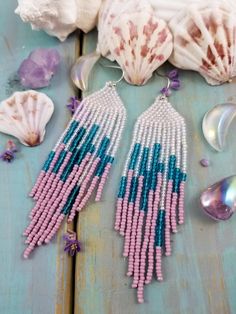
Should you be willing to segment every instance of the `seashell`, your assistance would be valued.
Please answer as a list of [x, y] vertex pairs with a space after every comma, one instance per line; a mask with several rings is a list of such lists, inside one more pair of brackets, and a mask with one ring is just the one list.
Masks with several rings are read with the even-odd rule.
[[153, 72], [168, 59], [172, 51], [173, 46], [171, 33], [166, 24], [166, 22], [156, 17], [154, 13], [147, 6], [147, 10], [141, 10], [131, 13], [124, 13], [114, 19], [110, 29], [110, 34], [108, 38], [108, 47], [112, 55], [121, 67], [124, 72], [124, 77], [128, 83], [136, 85], [144, 85], [152, 75]]
[[236, 104], [232, 103], [225, 103], [217, 105], [207, 112], [204, 116], [202, 123], [202, 128], [204, 136], [207, 141], [211, 147], [220, 152], [224, 149], [226, 138], [230, 124], [236, 115]]
[[50, 35], [58, 37], [62, 41], [66, 39], [68, 35], [78, 28], [79, 28], [85, 32], [87, 32], [94, 28], [97, 22], [97, 16], [102, 0], [69, 0], [71, 1], [63, 0], [40, 0], [36, 1], [32, 0], [18, 0], [18, 6], [14, 12], [19, 15], [24, 22], [30, 22], [32, 29], [46, 31]]
[[[134, 0], [130, 1], [122, 0], [104, 0], [99, 11], [98, 23], [97, 27], [98, 31], [98, 37], [97, 52], [101, 54], [102, 56], [106, 57], [112, 61], [115, 61], [114, 57], [110, 53], [108, 43], [110, 31], [111, 26], [114, 19], [118, 16], [125, 12], [126, 13], [131, 12], [137, 10], [137, 6], [138, 7], [144, 3], [147, 8], [148, 4], [149, 3], [144, 0], [138, 2]], [[148, 7], [151, 9], [151, 6]]]
[[236, 74], [236, 62], [235, 58], [236, 44], [236, 26], [235, 11], [226, 2], [222, 2], [215, 1], [189, 6], [170, 21], [169, 25], [174, 38], [174, 47], [173, 52], [169, 60], [177, 67], [190, 70], [198, 71], [206, 80], [210, 85], [218, 85], [231, 80]]
[[202, 2], [202, 0], [187, 0], [189, 1], [183, 0], [170, 0], [166, 1], [160, 0], [149, 0], [149, 2], [152, 6], [155, 11], [157, 16], [162, 19], [168, 22], [170, 21], [172, 17], [176, 15], [177, 13], [186, 8], [189, 4]]
[[84, 56], [79, 57], [76, 62], [73, 66], [71, 70], [71, 78], [73, 82], [79, 89], [83, 91], [87, 90], [88, 86], [88, 83], [89, 75], [93, 67], [100, 57], [101, 56], [97, 52], [93, 52]]
[[209, 216], [215, 220], [228, 220], [232, 216], [235, 211], [236, 207], [236, 175], [225, 178], [209, 187], [201, 194], [200, 201], [201, 206], [205, 213]]
[[53, 113], [54, 109], [54, 105], [52, 101], [49, 97], [42, 93], [37, 92], [32, 90], [21, 92], [16, 92], [9, 98], [5, 100], [0, 103], [0, 132], [2, 132], [15, 137], [18, 138], [21, 143], [27, 146], [34, 146], [39, 145], [43, 141], [45, 134], [45, 128], [51, 117]]
[[[184, 9], [191, 4], [196, 4], [203, 3], [203, 0], [187, 0], [189, 1], [183, 0], [170, 0], [166, 1], [160, 0], [149, 0], [149, 2], [153, 8], [157, 16], [162, 19], [168, 22], [175, 16]], [[214, 0], [219, 2], [220, 3], [225, 3], [231, 6], [232, 7], [236, 7], [235, 1], [233, 0]], [[213, 1], [211, 0], [204, 0], [204, 3], [211, 2]]]

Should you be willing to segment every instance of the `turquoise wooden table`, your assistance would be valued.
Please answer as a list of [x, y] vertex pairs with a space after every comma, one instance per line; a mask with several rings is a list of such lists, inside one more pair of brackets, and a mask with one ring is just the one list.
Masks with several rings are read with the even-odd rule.
[[[68, 79], [68, 73], [77, 53], [77, 43], [75, 36], [70, 38], [63, 44], [42, 32], [33, 32], [29, 25], [24, 24], [14, 12], [18, 1], [11, 0], [6, 2], [0, 1], [0, 96], [1, 101], [20, 88], [15, 79], [15, 73], [23, 59], [34, 49], [38, 47], [54, 47], [58, 49], [62, 59], [61, 66], [50, 87], [42, 90], [51, 97], [55, 104], [55, 112], [48, 126], [45, 140], [42, 145], [34, 148], [29, 148], [19, 144], [20, 151], [17, 155], [17, 159], [11, 164], [0, 163], [0, 200], [1, 226], [0, 236], [1, 240], [0, 249], [1, 272], [0, 279], [0, 314], [18, 314], [41, 313], [45, 314], [58, 313], [71, 313], [73, 296], [71, 283], [72, 269], [72, 262], [63, 252], [63, 244], [61, 240], [63, 229], [51, 245], [35, 252], [29, 260], [23, 260], [22, 255], [24, 248], [24, 239], [22, 232], [28, 224], [28, 215], [33, 203], [27, 196], [44, 160], [67, 123], [69, 115], [65, 106], [68, 99], [74, 92]], [[0, 148], [2, 151], [9, 136], [0, 134]]]
[[[231, 314], [236, 313], [236, 252], [235, 247], [236, 239], [235, 216], [228, 222], [214, 223], [201, 212], [198, 202], [200, 192], [209, 185], [222, 178], [236, 173], [235, 158], [236, 151], [235, 138], [236, 126], [232, 126], [228, 139], [228, 146], [224, 153], [216, 153], [206, 144], [201, 131], [201, 123], [204, 113], [215, 104], [227, 101], [236, 101], [235, 82], [218, 87], [209, 87], [198, 74], [189, 72], [180, 72], [183, 89], [171, 96], [171, 101], [176, 109], [186, 118], [188, 129], [189, 159], [189, 176], [186, 195], [186, 222], [173, 239], [173, 256], [164, 259], [164, 283], [154, 282], [145, 289], [145, 303], [141, 305], [136, 304], [135, 290], [131, 289], [131, 280], [125, 276], [127, 263], [122, 256], [123, 240], [113, 230], [115, 206], [115, 197], [118, 187], [119, 178], [132, 135], [132, 130], [138, 115], [150, 106], [165, 82], [159, 77], [152, 78], [145, 87], [133, 87], [123, 82], [118, 85], [117, 89], [126, 106], [128, 114], [128, 121], [116, 164], [110, 176], [102, 201], [96, 204], [91, 203], [79, 215], [76, 228], [84, 249], [74, 260], [63, 254], [63, 244], [61, 237], [67, 226], [64, 226], [54, 241], [49, 245], [35, 251], [28, 261], [23, 260], [24, 240], [21, 235], [28, 222], [28, 217], [32, 204], [27, 195], [47, 155], [65, 126], [69, 118], [65, 105], [69, 97], [75, 93], [69, 79], [69, 69], [78, 55], [80, 45], [76, 35], [71, 36], [66, 42], [61, 43], [41, 32], [34, 32], [13, 13], [17, 3], [13, 0], [0, 4], [0, 100], [6, 98], [14, 91], [20, 88], [15, 79], [15, 73], [20, 63], [35, 47], [56, 47], [62, 56], [61, 66], [50, 87], [43, 89], [55, 102], [55, 113], [48, 126], [46, 138], [43, 144], [35, 148], [21, 147], [16, 160], [11, 165], [0, 162], [0, 211], [1, 215], [0, 230], [0, 259], [1, 263], [0, 282], [0, 314], [51, 314], [55, 313], [96, 314]], [[108, 69], [98, 64], [91, 75], [87, 95], [102, 87], [106, 81], [119, 78], [120, 70]], [[95, 48], [96, 31], [83, 37], [83, 53], [87, 53]], [[208, 168], [202, 168], [198, 161], [203, 157], [210, 159], [212, 165]], [[8, 136], [0, 134], [0, 148], [3, 149]]]

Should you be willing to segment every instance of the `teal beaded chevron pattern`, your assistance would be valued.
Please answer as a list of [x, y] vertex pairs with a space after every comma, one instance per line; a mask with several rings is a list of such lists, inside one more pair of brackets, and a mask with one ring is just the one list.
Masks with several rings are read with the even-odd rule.
[[181, 225], [184, 221], [184, 187], [186, 179], [186, 167], [187, 155], [186, 132], [185, 121], [173, 108], [165, 96], [159, 96], [151, 107], [140, 116], [135, 125], [131, 147], [129, 151], [120, 184], [118, 194], [115, 225], [115, 229], [124, 237], [124, 248], [123, 255], [128, 258], [128, 276], [133, 276], [132, 288], [137, 288], [137, 298], [139, 303], [144, 302], [144, 286], [152, 281], [154, 270], [158, 281], [163, 280], [162, 269], [162, 254], [169, 256], [171, 253], [171, 233], [177, 233], [177, 223]]
[[103, 89], [91, 95], [84, 99], [78, 108], [65, 131], [59, 139], [54, 148], [50, 153], [34, 186], [30, 194], [36, 202], [30, 214], [31, 221], [23, 234], [27, 237], [25, 243], [28, 245], [24, 252], [24, 257], [28, 258], [29, 254], [33, 251], [35, 247], [49, 242], [56, 233], [65, 217], [67, 216], [68, 221], [72, 221], [78, 211], [84, 208], [92, 193], [96, 191], [95, 201], [100, 201], [103, 190], [116, 154], [124, 127], [126, 119], [126, 111], [117, 93], [113, 83], [107, 83]]

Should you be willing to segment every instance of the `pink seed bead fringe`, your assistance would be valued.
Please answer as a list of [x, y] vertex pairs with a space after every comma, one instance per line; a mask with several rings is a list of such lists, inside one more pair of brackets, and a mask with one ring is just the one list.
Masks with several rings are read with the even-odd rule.
[[138, 218], [137, 234], [135, 246], [135, 250], [134, 267], [134, 276], [132, 286], [133, 288], [137, 288], [138, 283], [139, 279], [139, 273], [140, 257], [141, 245], [142, 235], [142, 231], [144, 219], [144, 211], [142, 210], [140, 210], [139, 219]]
[[130, 193], [131, 184], [133, 175], [133, 170], [129, 170], [128, 172], [127, 179], [127, 183], [125, 195], [124, 197], [122, 211], [122, 215], [120, 227], [120, 235], [124, 236], [125, 234], [126, 222], [127, 218], [128, 202], [129, 197]]
[[170, 256], [171, 254], [171, 247], [170, 230], [171, 228], [170, 223], [170, 216], [171, 204], [171, 200], [173, 185], [173, 180], [169, 180], [168, 182], [166, 200], [166, 206], [165, 211], [166, 209], [165, 216], [165, 254], [166, 256]]
[[153, 217], [151, 225], [150, 238], [149, 244], [148, 247], [148, 261], [147, 272], [146, 277], [145, 284], [147, 284], [151, 282], [153, 276], [154, 262], [154, 252], [155, 232], [156, 224], [158, 213], [158, 207], [160, 198], [160, 194], [162, 183], [162, 174], [160, 173], [158, 173], [157, 178], [157, 184], [154, 197], [153, 210]]
[[178, 193], [174, 192], [172, 193], [171, 210], [170, 209], [171, 217], [171, 228], [173, 233], [177, 233], [177, 229], [176, 214], [177, 205], [178, 197]]
[[140, 277], [138, 285], [138, 294], [139, 292], [139, 291], [142, 287], [142, 291], [145, 282], [145, 278], [146, 262], [148, 245], [150, 240], [151, 227], [151, 223], [153, 216], [153, 205], [154, 195], [154, 191], [150, 190], [148, 200], [148, 209], [146, 217], [146, 221], [144, 237], [142, 246], [141, 251], [140, 271]]
[[95, 199], [96, 202], [99, 202], [101, 199], [103, 190], [108, 177], [108, 175], [110, 171], [112, 164], [110, 163], [108, 163], [105, 168], [104, 171], [103, 175], [101, 177], [100, 182], [98, 186], [97, 193]]
[[121, 217], [122, 209], [123, 200], [122, 198], [118, 198], [116, 206], [116, 212], [115, 225], [114, 229], [118, 231], [120, 228]]
[[130, 202], [128, 206], [127, 223], [127, 227], [125, 233], [125, 241], [123, 255], [125, 257], [127, 257], [129, 254], [130, 238], [131, 234], [132, 220], [134, 207], [134, 203], [132, 202]]
[[33, 196], [34, 200], [37, 200], [39, 198], [40, 194], [44, 187], [47, 181], [49, 176], [53, 169], [58, 159], [60, 154], [65, 147], [65, 144], [61, 144], [56, 152], [54, 157], [50, 165], [49, 169], [45, 175], [40, 182], [38, 185], [36, 181], [37, 187], [37, 191], [35, 188], [35, 192]]
[[[126, 110], [117, 93], [113, 84], [108, 83], [103, 89], [95, 93], [82, 102], [65, 131], [60, 138], [54, 149], [54, 156], [51, 160], [47, 160], [45, 164], [50, 163], [47, 171], [42, 170], [30, 194], [36, 202], [30, 213], [31, 220], [23, 235], [27, 236], [26, 242], [28, 245], [23, 254], [26, 259], [36, 246], [40, 246], [44, 243], [49, 243], [59, 228], [67, 214], [70, 221], [74, 218], [75, 214], [85, 206], [94, 190], [96, 189], [96, 201], [100, 201], [109, 172], [120, 142], [126, 119]], [[91, 151], [86, 156], [82, 155], [87, 151]], [[58, 170], [54, 173], [55, 165]], [[80, 161], [80, 166], [76, 163]], [[107, 163], [108, 159], [112, 162]]]
[[46, 173], [43, 169], [40, 173], [40, 174], [36, 182], [31, 191], [29, 195], [30, 197], [34, 197], [35, 194], [39, 188], [40, 185]]
[[180, 184], [179, 191], [179, 202], [178, 206], [179, 204], [178, 211], [178, 222], [179, 224], [183, 224], [184, 222], [184, 205], [185, 189], [185, 183], [183, 180]]
[[140, 203], [143, 186], [144, 178], [144, 176], [139, 176], [138, 181], [138, 185], [136, 198], [135, 202], [134, 211], [133, 221], [131, 233], [130, 248], [129, 253], [128, 270], [127, 274], [128, 276], [132, 276], [133, 275], [134, 267], [134, 261], [135, 249], [136, 237], [138, 222], [139, 215], [140, 211], [139, 206], [140, 208]]
[[160, 247], [156, 247], [156, 272], [157, 280], [159, 281], [163, 281], [162, 268], [162, 248]]

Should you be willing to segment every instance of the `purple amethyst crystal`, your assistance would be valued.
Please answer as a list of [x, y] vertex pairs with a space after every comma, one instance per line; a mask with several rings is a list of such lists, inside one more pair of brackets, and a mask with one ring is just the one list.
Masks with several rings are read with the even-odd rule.
[[60, 62], [60, 58], [59, 54], [56, 49], [48, 48], [50, 49], [44, 48], [39, 48], [30, 53], [27, 59], [24, 60], [20, 66], [18, 73], [20, 80], [21, 84], [25, 87], [30, 88], [40, 88], [48, 86], [52, 77], [56, 71]]

